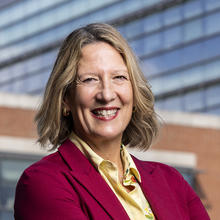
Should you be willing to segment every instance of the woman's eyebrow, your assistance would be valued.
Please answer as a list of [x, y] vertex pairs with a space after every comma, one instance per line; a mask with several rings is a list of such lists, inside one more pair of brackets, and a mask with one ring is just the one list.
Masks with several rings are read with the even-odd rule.
[[128, 70], [122, 69], [118, 69], [120, 70], [115, 70], [111, 72], [113, 73], [128, 73]]

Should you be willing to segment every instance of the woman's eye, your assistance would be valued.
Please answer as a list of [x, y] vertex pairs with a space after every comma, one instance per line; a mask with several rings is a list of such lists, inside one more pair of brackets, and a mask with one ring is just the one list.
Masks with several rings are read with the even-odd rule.
[[119, 75], [114, 77], [116, 79], [123, 80], [127, 80], [127, 77], [123, 75]]
[[88, 83], [97, 82], [98, 80], [98, 79], [90, 77], [88, 78], [87, 78], [81, 81], [84, 83]]

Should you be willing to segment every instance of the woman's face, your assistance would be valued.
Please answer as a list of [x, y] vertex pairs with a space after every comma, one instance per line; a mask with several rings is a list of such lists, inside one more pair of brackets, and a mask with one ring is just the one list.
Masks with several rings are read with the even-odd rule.
[[133, 106], [133, 92], [127, 68], [120, 54], [113, 47], [106, 43], [101, 42], [86, 45], [82, 50], [82, 56], [79, 62], [77, 79], [78, 78], [75, 90], [70, 96], [71, 97], [68, 101], [68, 106], [73, 115], [74, 127], [76, 134], [88, 141], [109, 140], [113, 140], [113, 139], [121, 141], [122, 135], [131, 118]]

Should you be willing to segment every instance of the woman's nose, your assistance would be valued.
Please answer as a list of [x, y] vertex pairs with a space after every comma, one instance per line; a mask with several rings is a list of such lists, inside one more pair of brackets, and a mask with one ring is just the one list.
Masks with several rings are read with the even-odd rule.
[[111, 80], [106, 80], [102, 82], [102, 86], [101, 84], [98, 93], [97, 91], [96, 97], [97, 101], [104, 103], [107, 103], [113, 101], [116, 97], [116, 93], [114, 88], [114, 84], [113, 86]]

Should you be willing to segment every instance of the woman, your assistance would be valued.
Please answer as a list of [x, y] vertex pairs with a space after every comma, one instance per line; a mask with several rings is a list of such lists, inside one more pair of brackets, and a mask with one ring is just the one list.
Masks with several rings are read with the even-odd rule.
[[125, 145], [146, 150], [152, 142], [158, 131], [158, 126], [154, 108], [154, 102], [152, 93], [142, 74], [134, 55], [126, 42], [114, 28], [106, 24], [91, 24], [74, 31], [68, 36], [62, 45], [47, 85], [42, 105], [36, 117], [38, 127], [39, 141], [44, 147], [48, 143], [52, 144], [52, 149], [58, 149], [58, 151], [44, 158], [25, 170], [18, 183], [16, 192], [15, 205], [15, 219], [23, 220], [74, 219], [95, 219], [99, 220], [114, 219], [142, 219], [177, 220], [183, 219], [204, 220], [209, 218], [200, 200], [191, 188], [176, 170], [160, 163], [144, 162], [130, 156], [126, 149]]

